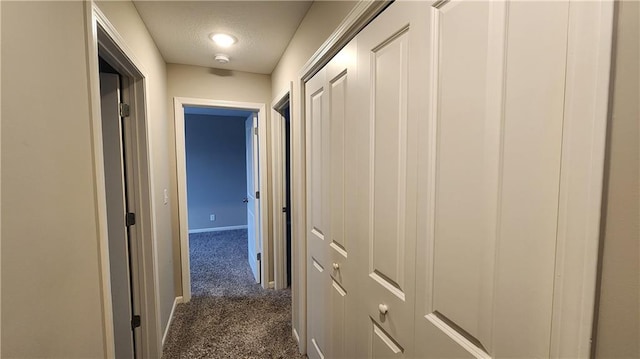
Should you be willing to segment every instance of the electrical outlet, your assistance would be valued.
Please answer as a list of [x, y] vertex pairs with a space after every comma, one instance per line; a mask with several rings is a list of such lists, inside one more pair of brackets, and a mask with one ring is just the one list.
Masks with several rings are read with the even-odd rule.
[[216, 216], [215, 214], [211, 214], [210, 217], [210, 221], [214, 221], [216, 220]]
[[168, 194], [168, 190], [166, 189], [164, 189], [163, 194], [163, 201], [164, 205], [167, 205], [168, 203], [169, 198]]

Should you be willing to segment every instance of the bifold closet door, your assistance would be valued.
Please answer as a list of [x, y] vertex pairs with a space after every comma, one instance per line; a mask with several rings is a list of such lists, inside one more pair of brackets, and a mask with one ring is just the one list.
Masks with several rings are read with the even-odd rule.
[[415, 297], [415, 276], [417, 173], [417, 145], [423, 138], [419, 131], [419, 122], [426, 120], [425, 95], [428, 91], [428, 45], [429, 7], [425, 2], [394, 2], [357, 36], [359, 119], [358, 169], [360, 183], [359, 196], [362, 210], [358, 212], [358, 235], [359, 271], [358, 278], [362, 284], [358, 323], [359, 322], [358, 357], [381, 358], [397, 358], [410, 357], [413, 340], [413, 320]]
[[350, 338], [353, 334], [354, 312], [347, 309], [354, 304], [351, 294], [354, 281], [351, 252], [353, 227], [351, 218], [355, 215], [353, 207], [357, 202], [354, 189], [358, 184], [354, 142], [358, 129], [353, 119], [354, 105], [350, 103], [354, 93], [355, 79], [355, 40], [338, 54], [305, 85], [306, 96], [308, 185], [307, 277], [308, 319], [308, 354], [310, 358], [335, 358], [352, 357], [354, 343]]
[[328, 254], [327, 245], [329, 229], [327, 198], [328, 162], [327, 144], [328, 136], [328, 110], [327, 91], [325, 82], [326, 72], [323, 68], [310, 80], [305, 85], [306, 102], [307, 146], [307, 291], [307, 353], [310, 359], [323, 359], [327, 353], [327, 346], [328, 322], [325, 318], [329, 312], [329, 299]]
[[417, 285], [415, 323], [415, 357], [425, 358], [470, 357], [483, 358], [550, 357], [550, 345], [561, 157], [569, 6], [567, 2], [516, 1], [512, 2], [474, 1], [438, 1], [427, 9], [432, 22], [431, 31], [424, 41], [429, 45], [430, 61], [423, 64], [431, 69], [428, 95], [422, 99], [429, 105], [420, 128], [420, 179], [418, 209]]

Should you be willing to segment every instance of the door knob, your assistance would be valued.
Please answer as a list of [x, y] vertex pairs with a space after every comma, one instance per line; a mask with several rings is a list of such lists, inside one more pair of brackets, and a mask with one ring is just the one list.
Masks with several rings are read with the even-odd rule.
[[243, 201], [243, 203], [248, 203], [248, 198], [244, 198]]
[[338, 263], [333, 263], [332, 265], [334, 270], [339, 270], [340, 267]]
[[385, 304], [379, 304], [378, 308], [381, 315], [386, 315], [388, 311], [388, 306]]

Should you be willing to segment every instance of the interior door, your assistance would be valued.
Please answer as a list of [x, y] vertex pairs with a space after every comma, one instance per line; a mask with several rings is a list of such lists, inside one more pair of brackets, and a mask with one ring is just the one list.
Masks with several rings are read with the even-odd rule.
[[116, 358], [134, 358], [134, 334], [132, 328], [132, 302], [130, 256], [130, 244], [125, 217], [127, 210], [124, 174], [122, 122], [119, 111], [120, 102], [120, 86], [119, 75], [111, 73], [100, 73], [101, 108], [106, 196], [107, 206], [108, 233], [111, 294], [114, 326], [115, 354]]
[[309, 165], [307, 169], [307, 269], [307, 353], [310, 359], [324, 359], [328, 354], [328, 338], [329, 324], [326, 318], [330, 313], [330, 308], [328, 295], [329, 277], [327, 273], [330, 269], [328, 246], [329, 225], [327, 219], [328, 214], [327, 197], [327, 153], [328, 107], [326, 83], [326, 69], [322, 69], [305, 84], [307, 131], [307, 161]]
[[257, 115], [252, 115], [246, 119], [245, 123], [246, 135], [247, 195], [246, 199], [247, 203], [248, 261], [256, 282], [260, 283], [261, 274], [261, 265], [258, 257], [261, 247], [259, 225], [260, 215], [259, 210], [259, 199], [256, 195], [259, 193], [258, 160], [258, 148]]
[[559, 193], [568, 21], [568, 2], [499, 2], [460, 1], [438, 1], [427, 8], [431, 23], [424, 43], [429, 45], [429, 89], [421, 127], [420, 172], [416, 291], [415, 339], [415, 357], [428, 358], [474, 357], [479, 358], [549, 357]]
[[426, 117], [422, 107], [424, 94], [428, 92], [426, 60], [428, 54], [425, 39], [428, 32], [428, 6], [423, 2], [395, 2], [364, 29], [357, 38], [359, 112], [361, 141], [358, 145], [359, 196], [361, 204], [359, 211], [358, 249], [361, 253], [358, 278], [362, 279], [362, 289], [359, 322], [361, 334], [358, 357], [381, 358], [394, 358], [409, 357], [413, 343], [413, 322], [415, 291], [416, 214], [418, 125]]
[[340, 358], [353, 357], [356, 312], [349, 309], [355, 305], [352, 293], [356, 290], [354, 252], [354, 221], [356, 216], [358, 179], [356, 154], [357, 136], [360, 131], [354, 119], [356, 109], [354, 96], [356, 83], [356, 40], [347, 45], [319, 72], [306, 85], [306, 105], [309, 128], [308, 146], [309, 162], [308, 182], [309, 197], [308, 216], [308, 281], [307, 285], [309, 305], [308, 351], [310, 358]]

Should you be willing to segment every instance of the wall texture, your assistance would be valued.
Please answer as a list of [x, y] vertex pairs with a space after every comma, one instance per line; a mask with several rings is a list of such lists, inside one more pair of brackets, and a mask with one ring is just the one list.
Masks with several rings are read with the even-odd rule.
[[[185, 141], [187, 176], [187, 195], [189, 230], [243, 225], [247, 225], [247, 210], [246, 205], [242, 200], [247, 196], [247, 183], [245, 117], [225, 117], [202, 115], [185, 115]], [[210, 221], [210, 214], [216, 214], [216, 221]]]
[[605, 170], [604, 206], [605, 204], [604, 220], [601, 287], [597, 329], [596, 358], [640, 358], [640, 178], [640, 106], [640, 3], [635, 1], [618, 1], [618, 23], [615, 30], [616, 42], [614, 58], [612, 115], [610, 119], [607, 149], [607, 162]]
[[[166, 103], [171, 123], [174, 123], [174, 97], [185, 97], [215, 100], [262, 103], [266, 106], [270, 103], [271, 91], [271, 77], [267, 75], [215, 69], [196, 66], [173, 64], [167, 64], [167, 92]], [[181, 272], [179, 230], [179, 223], [177, 203], [177, 172], [175, 152], [175, 129], [172, 124], [170, 131], [170, 139], [166, 146], [169, 152], [169, 158], [171, 169], [170, 195], [173, 210], [172, 219], [174, 255], [175, 287], [175, 295], [181, 295]]]
[[84, 4], [80, 2], [2, 2], [1, 38], [2, 70], [2, 194], [2, 357], [37, 357], [96, 358], [105, 356], [96, 214], [96, 207], [89, 106]]
[[[272, 74], [272, 96], [277, 96], [288, 88], [293, 81], [291, 97], [291, 128], [292, 148], [303, 148], [304, 129], [300, 124], [301, 92], [299, 81], [299, 75], [304, 65], [337, 28], [357, 3], [353, 1], [315, 1], [305, 16]], [[306, 304], [301, 298], [299, 291], [301, 287], [299, 280], [306, 275], [305, 268], [300, 268], [296, 259], [306, 248], [299, 245], [304, 240], [305, 228], [301, 228], [297, 223], [304, 223], [305, 217], [304, 209], [292, 207], [292, 243], [293, 255], [292, 271], [297, 274], [292, 280], [292, 292], [297, 301], [293, 306], [293, 316], [294, 330], [301, 335], [304, 331], [304, 323], [300, 317], [300, 312], [305, 310]], [[304, 155], [294, 150], [291, 154], [291, 169], [292, 173], [303, 171]], [[306, 191], [304, 183], [293, 182], [291, 190], [294, 198], [300, 198]], [[306, 343], [301, 343], [302, 347]]]

